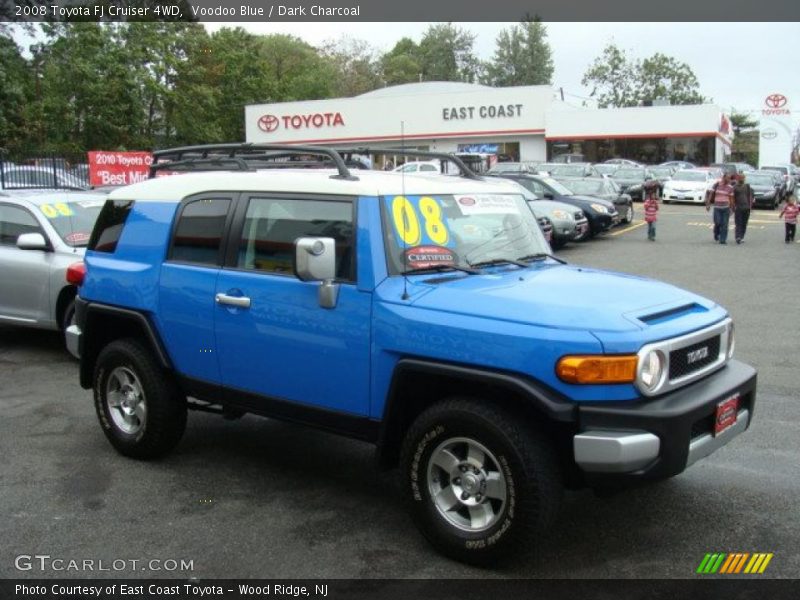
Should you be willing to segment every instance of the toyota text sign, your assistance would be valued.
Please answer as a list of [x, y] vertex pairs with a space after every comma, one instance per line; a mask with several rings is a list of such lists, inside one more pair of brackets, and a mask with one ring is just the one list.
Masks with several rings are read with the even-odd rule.
[[90, 185], [94, 186], [107, 185], [127, 185], [148, 179], [150, 166], [152, 162], [152, 154], [148, 152], [126, 152], [88, 151]]

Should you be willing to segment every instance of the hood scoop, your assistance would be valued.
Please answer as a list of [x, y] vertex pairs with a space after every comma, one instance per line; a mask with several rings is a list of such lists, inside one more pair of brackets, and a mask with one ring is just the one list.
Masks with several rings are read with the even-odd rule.
[[638, 320], [648, 325], [653, 325], [685, 316], [690, 314], [702, 312], [707, 312], [706, 308], [696, 303], [690, 303], [638, 317]]

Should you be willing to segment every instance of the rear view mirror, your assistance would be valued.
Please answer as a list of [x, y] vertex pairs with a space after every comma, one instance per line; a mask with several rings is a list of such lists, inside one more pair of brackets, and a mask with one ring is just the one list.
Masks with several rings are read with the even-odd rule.
[[26, 234], [21, 234], [17, 239], [16, 245], [19, 249], [28, 250], [47, 250], [48, 248], [47, 243], [43, 235], [39, 233], [28, 233]]

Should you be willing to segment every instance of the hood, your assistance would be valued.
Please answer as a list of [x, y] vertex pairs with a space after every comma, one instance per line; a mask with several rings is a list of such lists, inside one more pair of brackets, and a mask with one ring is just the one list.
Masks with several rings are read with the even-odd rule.
[[582, 195], [571, 195], [563, 197], [571, 201], [576, 201], [580, 203], [591, 204], [591, 203], [600, 204], [606, 206], [606, 208], [610, 209], [614, 208], [614, 204], [609, 201], [599, 197]]
[[715, 307], [714, 303], [692, 293], [668, 284], [635, 276], [572, 266], [547, 263], [527, 270], [520, 270], [514, 267], [476, 276], [441, 274], [415, 277], [413, 281], [412, 302], [415, 307], [455, 314], [474, 316], [550, 328], [619, 333], [643, 330], [663, 321], [663, 315], [706, 312]]
[[549, 215], [553, 213], [553, 211], [559, 210], [567, 212], [570, 214], [574, 214], [577, 209], [574, 205], [564, 202], [545, 200], [536, 200], [528, 203], [536, 212], [542, 212]]
[[776, 186], [772, 185], [750, 184], [753, 191], [761, 193], [768, 192], [772, 192], [776, 191]]
[[693, 181], [671, 180], [665, 184], [665, 187], [669, 187], [670, 189], [682, 191], [695, 191], [704, 190], [708, 188], [710, 184], [708, 181], [699, 181], [697, 182]]

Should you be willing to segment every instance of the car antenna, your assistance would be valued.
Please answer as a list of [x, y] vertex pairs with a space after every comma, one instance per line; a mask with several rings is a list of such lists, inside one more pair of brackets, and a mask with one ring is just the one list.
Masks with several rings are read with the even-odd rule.
[[[408, 289], [408, 278], [406, 273], [408, 269], [408, 262], [406, 240], [407, 216], [404, 210], [403, 212], [402, 222], [403, 231], [402, 229], [401, 237], [403, 244], [403, 279], [404, 283], [403, 288], [402, 300], [406, 300], [409, 298]], [[404, 203], [407, 202], [406, 197], [404, 180], [405, 170], [404, 168], [400, 170], [401, 178], [401, 193]], [[405, 153], [404, 126], [404, 121], [401, 120], [401, 150]]]

